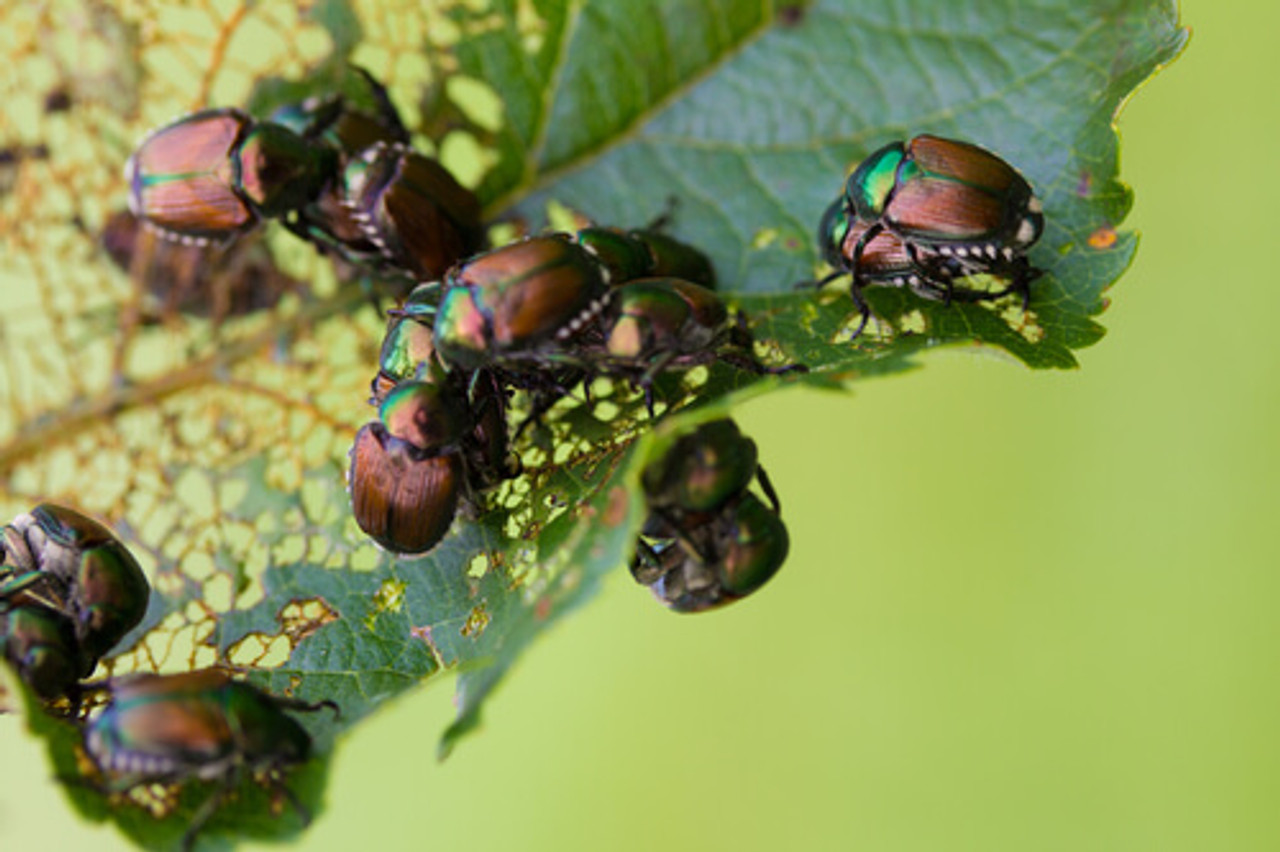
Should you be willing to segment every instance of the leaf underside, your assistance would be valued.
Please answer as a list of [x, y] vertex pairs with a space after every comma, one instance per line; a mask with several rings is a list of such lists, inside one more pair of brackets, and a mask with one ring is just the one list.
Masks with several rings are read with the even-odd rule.
[[[1105, 292], [1131, 262], [1137, 238], [1120, 230], [1132, 193], [1118, 179], [1113, 115], [1131, 91], [1184, 45], [1173, 2], [1122, 0], [959, 3], [943, 0], [793, 4], [731, 0], [631, 2], [627, 0], [495, 0], [491, 3], [325, 0], [303, 15], [294, 3], [193, 4], [188, 8], [67, 0], [0, 11], [0, 36], [13, 60], [0, 78], [0, 278], [7, 308], [0, 318], [0, 511], [5, 519], [48, 499], [109, 519], [143, 563], [156, 589], [147, 618], [98, 674], [233, 664], [270, 691], [338, 702], [343, 715], [303, 718], [324, 754], [336, 735], [400, 692], [449, 671], [458, 672], [458, 718], [442, 738], [442, 752], [476, 724], [484, 700], [529, 642], [625, 564], [644, 511], [637, 471], [681, 430], [746, 398], [799, 382], [827, 388], [912, 367], [914, 353], [942, 344], [984, 345], [1038, 368], [1075, 366], [1073, 351], [1098, 341]], [[394, 559], [365, 540], [352, 520], [343, 477], [353, 433], [375, 414], [366, 404], [383, 324], [356, 283], [277, 227], [264, 236], [286, 294], [273, 308], [211, 321], [161, 303], [108, 261], [97, 236], [125, 196], [121, 165], [143, 132], [190, 109], [299, 99], [337, 85], [350, 61], [386, 82], [420, 149], [437, 154], [480, 194], [493, 221], [540, 229], [557, 210], [615, 226], [641, 227], [675, 204], [670, 233], [710, 254], [724, 290], [749, 314], [764, 358], [810, 366], [802, 379], [756, 379], [724, 365], [663, 378], [658, 394], [672, 413], [653, 430], [635, 393], [606, 383], [567, 400], [517, 445], [526, 473], [492, 492], [478, 517], [461, 517], [439, 547], [420, 559]], [[1047, 229], [1029, 257], [1042, 270], [1027, 313], [1014, 300], [949, 306], [883, 287], [866, 293], [876, 316], [857, 342], [849, 340], [857, 319], [845, 282], [817, 292], [792, 286], [823, 275], [812, 232], [854, 162], [886, 142], [926, 132], [978, 142], [1017, 166], [1044, 200]], [[172, 849], [208, 786], [187, 784], [164, 820], [74, 786], [68, 794], [87, 817], [114, 820], [143, 846]], [[236, 835], [290, 836], [301, 824], [266, 786], [246, 783], [200, 838], [208, 847], [232, 844]], [[30, 726], [47, 739], [60, 776], [84, 771], [74, 728], [32, 712]], [[321, 759], [288, 778], [303, 802], [315, 806], [328, 768]]]

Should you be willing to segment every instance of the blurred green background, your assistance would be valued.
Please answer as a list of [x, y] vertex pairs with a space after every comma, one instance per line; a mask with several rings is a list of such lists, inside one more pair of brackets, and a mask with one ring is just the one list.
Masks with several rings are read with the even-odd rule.
[[[448, 680], [395, 704], [343, 743], [335, 761], [328, 808], [302, 842], [309, 849], [479, 849], [1267, 850], [1280, 848], [1280, 579], [1270, 527], [1280, 480], [1280, 336], [1267, 331], [1280, 316], [1280, 293], [1272, 257], [1280, 198], [1280, 171], [1270, 149], [1280, 129], [1278, 7], [1268, 0], [1188, 0], [1182, 16], [1195, 32], [1186, 55], [1140, 91], [1122, 116], [1122, 174], [1138, 195], [1128, 226], [1144, 234], [1135, 265], [1116, 287], [1103, 342], [1082, 354], [1080, 372], [1038, 373], [961, 349], [931, 354], [920, 371], [839, 396], [800, 392], [760, 399], [740, 414], [783, 498], [794, 547], [787, 567], [764, 593], [729, 610], [700, 617], [672, 616], [620, 571], [597, 599], [533, 647], [487, 708], [485, 727], [438, 765], [436, 739], [453, 714]], [[9, 720], [0, 723], [0, 849], [124, 848], [114, 830], [77, 823], [54, 783], [9, 768], [43, 763], [38, 748]]]

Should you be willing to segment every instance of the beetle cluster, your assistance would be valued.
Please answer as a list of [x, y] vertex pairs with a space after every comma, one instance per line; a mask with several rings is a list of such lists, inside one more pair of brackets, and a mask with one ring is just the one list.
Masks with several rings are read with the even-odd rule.
[[4, 641], [4, 655], [40, 699], [51, 701], [67, 696], [78, 703], [79, 681], [91, 674], [100, 659], [144, 618], [151, 589], [137, 561], [106, 527], [68, 507], [42, 503], [4, 527], [0, 548], [0, 636]]
[[474, 253], [483, 243], [479, 201], [437, 162], [408, 147], [409, 135], [382, 85], [360, 68], [352, 66], [367, 91], [364, 106], [341, 93], [283, 106], [262, 121], [234, 108], [211, 109], [191, 114], [154, 131], [140, 142], [125, 166], [130, 211], [149, 227], [166, 238], [189, 244], [225, 243], [255, 228], [265, 218], [277, 219], [294, 234], [350, 262], [413, 280], [440, 275], [459, 258]]
[[804, 369], [795, 365], [770, 368], [756, 359], [744, 318], [731, 312], [709, 285], [715, 283], [710, 263], [699, 251], [651, 229], [628, 231], [594, 227], [527, 238], [457, 262], [440, 281], [420, 285], [390, 318], [372, 388], [380, 419], [361, 428], [353, 446], [348, 482], [356, 520], [362, 529], [388, 551], [421, 554], [435, 546], [448, 530], [459, 504], [475, 506], [475, 495], [519, 471], [509, 457], [507, 415], [509, 394], [520, 389], [532, 398], [526, 423], [539, 417], [580, 382], [584, 388], [598, 375], [628, 380], [643, 392], [651, 418], [654, 412], [653, 382], [660, 373], [720, 361], [761, 374]]
[[[1040, 237], [1045, 223], [1041, 204], [1027, 181], [1007, 162], [984, 148], [965, 142], [921, 134], [907, 142], [890, 142], [864, 159], [849, 176], [842, 194], [827, 209], [818, 228], [818, 244], [828, 263], [836, 270], [821, 284], [848, 275], [851, 281], [851, 295], [861, 316], [855, 337], [863, 330], [871, 312], [861, 290], [868, 285], [907, 287], [923, 298], [945, 301], [989, 301], [1014, 292], [1022, 297], [1024, 310], [1029, 301], [1029, 284], [1042, 273], [1028, 262], [1026, 252]], [[957, 281], [984, 274], [1007, 280], [1005, 288], [993, 292], [957, 285]]]
[[192, 819], [182, 839], [187, 849], [204, 823], [245, 772], [266, 774], [306, 821], [310, 816], [279, 778], [279, 770], [309, 759], [311, 736], [283, 710], [338, 709], [331, 701], [312, 704], [272, 696], [215, 668], [176, 675], [137, 675], [86, 683], [101, 658], [142, 621], [152, 591], [141, 568], [125, 546], [104, 525], [68, 507], [42, 503], [4, 527], [0, 541], [0, 638], [5, 658], [34, 694], [49, 705], [68, 699], [72, 719], [79, 719], [84, 695], [106, 691], [109, 703], [83, 723], [83, 747], [102, 777], [98, 783], [72, 779], [107, 792], [122, 792], [150, 783], [175, 784], [193, 778], [220, 784]]
[[[631, 568], [635, 581], [649, 587], [657, 599], [677, 612], [700, 612], [730, 603], [756, 591], [778, 572], [788, 553], [789, 540], [777, 496], [764, 470], [757, 463], [756, 445], [728, 418], [705, 423], [677, 440], [665, 455], [645, 469], [641, 478], [649, 511]], [[752, 481], [757, 480], [770, 505], [749, 490]]]

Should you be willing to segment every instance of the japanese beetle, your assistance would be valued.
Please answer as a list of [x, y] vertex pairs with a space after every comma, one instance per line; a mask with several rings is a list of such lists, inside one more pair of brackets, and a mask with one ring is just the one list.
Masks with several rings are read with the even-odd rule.
[[757, 449], [754, 441], [743, 435], [733, 420], [725, 418], [702, 424], [689, 433], [680, 437], [660, 460], [646, 467], [641, 476], [648, 506], [652, 509], [680, 514], [713, 512], [749, 487], [757, 472]]
[[4, 656], [16, 670], [19, 676], [41, 700], [48, 702], [66, 696], [76, 697], [79, 679], [91, 671], [97, 660], [87, 660], [82, 653], [72, 621], [59, 611], [32, 602], [14, 606], [6, 601], [0, 601], [0, 639], [3, 643]]
[[[945, 290], [938, 282], [921, 276], [921, 272], [901, 239], [891, 231], [883, 230], [863, 245], [858, 264], [858, 274], [862, 283], [898, 287], [907, 287], [925, 298], [937, 299], [945, 296]], [[842, 196], [830, 205], [824, 215], [819, 228], [819, 241], [827, 263], [837, 269], [842, 269], [856, 250], [859, 242], [870, 226], [847, 215], [845, 202]]]
[[182, 839], [183, 849], [190, 849], [197, 834], [245, 773], [269, 773], [306, 824], [311, 816], [277, 775], [285, 768], [306, 762], [311, 756], [312, 738], [285, 710], [313, 711], [325, 706], [337, 712], [337, 707], [331, 700], [313, 704], [273, 696], [216, 668], [172, 675], [137, 675], [108, 681], [105, 687], [111, 702], [86, 725], [83, 745], [103, 776], [100, 788], [105, 792], [123, 792], [143, 784], [179, 784], [191, 779], [215, 782], [220, 786], [196, 812]]
[[433, 284], [425, 284], [414, 289], [400, 308], [390, 311], [387, 328], [379, 354], [379, 370], [371, 384], [371, 403], [379, 405], [398, 383], [411, 379], [434, 381], [440, 379], [443, 367], [436, 355], [433, 326], [435, 317], [434, 296], [439, 287]]
[[360, 529], [389, 551], [406, 554], [422, 554], [436, 545], [448, 531], [461, 501], [472, 505], [476, 492], [516, 472], [508, 462], [504, 396], [492, 381], [477, 381], [477, 388], [493, 390], [472, 407], [458, 378], [438, 383], [403, 381], [386, 395], [379, 409], [380, 420], [365, 425], [358, 431], [352, 451], [348, 483], [355, 518]]
[[285, 293], [303, 291], [304, 285], [277, 267], [258, 231], [227, 243], [215, 244], [186, 244], [162, 237], [155, 229], [143, 226], [140, 220], [127, 210], [119, 210], [108, 218], [100, 235], [100, 242], [113, 262], [130, 277], [140, 297], [137, 318], [143, 322], [171, 320], [178, 312], [209, 318], [216, 325], [228, 318], [270, 308], [277, 304]]
[[608, 227], [588, 227], [577, 231], [574, 238], [597, 258], [607, 271], [607, 281], [614, 286], [641, 278], [666, 277], [683, 279], [713, 290], [716, 282], [714, 271], [708, 258], [694, 247], [668, 236], [653, 228], [626, 231]]
[[751, 492], [745, 490], [705, 521], [685, 529], [673, 527], [662, 515], [652, 515], [646, 525], [632, 570], [637, 581], [649, 587], [658, 599], [675, 611], [686, 613], [703, 612], [738, 600], [756, 591], [775, 575], [785, 560], [789, 549], [788, 533], [779, 515]]
[[136, 560], [105, 526], [67, 507], [41, 503], [28, 514], [20, 515], [4, 529], [4, 563], [24, 575], [37, 570], [45, 582], [39, 592], [40, 600], [54, 606], [70, 620], [89, 672], [100, 658], [113, 648], [145, 616], [151, 588]]
[[379, 142], [409, 144], [410, 137], [385, 87], [364, 68], [350, 63], [348, 67], [365, 91], [361, 97], [337, 92], [324, 96], [313, 96], [296, 103], [284, 104], [270, 113], [269, 120], [284, 126], [306, 139], [324, 141], [347, 158]]
[[485, 233], [480, 221], [480, 203], [473, 193], [461, 186], [442, 165], [402, 144], [378, 141], [348, 162], [343, 174], [346, 196], [344, 203], [367, 241], [376, 246], [385, 264], [405, 271], [419, 280], [437, 280], [454, 264], [482, 248]]
[[140, 143], [127, 162], [125, 170], [130, 210], [143, 221], [180, 241], [199, 243], [227, 240], [253, 228], [262, 217], [277, 217], [313, 202], [337, 169], [337, 153], [327, 146], [311, 143], [284, 127], [268, 122], [258, 123], [239, 110], [227, 108], [197, 112], [153, 132]]
[[592, 326], [606, 302], [608, 290], [602, 265], [586, 250], [561, 234], [529, 238], [473, 257], [451, 269], [444, 279], [444, 289], [435, 323], [435, 344], [444, 362], [467, 371], [489, 366], [501, 368], [506, 373], [535, 371], [548, 360], [556, 361], [571, 340]]
[[[904, 285], [926, 298], [981, 301], [999, 298], [1013, 291], [1022, 295], [1025, 306], [1029, 298], [1029, 283], [1042, 273], [1027, 262], [1026, 252], [1044, 232], [1043, 208], [1028, 182], [1009, 164], [984, 148], [965, 142], [921, 134], [907, 142], [892, 142], [869, 155], [849, 176], [843, 198], [827, 210], [819, 227], [819, 242], [826, 257], [838, 270], [832, 277], [847, 274], [852, 278], [852, 296], [862, 316], [859, 334], [870, 313], [860, 291], [864, 283]], [[1008, 287], [992, 293], [954, 286], [955, 279], [984, 273], [1009, 280]]]
[[[643, 528], [631, 569], [636, 581], [649, 587], [660, 601], [679, 612], [700, 612], [738, 599], [755, 591], [777, 572], [787, 555], [788, 538], [775, 491], [763, 469], [758, 466], [756, 447], [729, 418], [707, 422], [677, 440], [662, 457], [642, 471], [642, 483], [650, 513]], [[767, 506], [748, 489], [755, 478], [772, 504]]]
[[643, 391], [652, 414], [652, 384], [657, 375], [667, 369], [681, 369], [721, 361], [758, 374], [776, 374], [806, 370], [802, 365], [769, 367], [759, 362], [754, 355], [752, 337], [741, 314], [733, 315], [714, 292], [693, 283], [672, 278], [649, 278], [630, 282], [614, 289], [602, 317], [603, 353], [592, 365], [600, 372], [628, 374]]
[[349, 262], [376, 267], [386, 265], [382, 249], [370, 239], [347, 194], [346, 173], [351, 163], [376, 144], [407, 145], [411, 139], [385, 88], [363, 68], [349, 65], [364, 90], [361, 97], [339, 93], [323, 97], [310, 97], [298, 103], [281, 106], [271, 113], [270, 120], [286, 126], [303, 137], [334, 149], [338, 155], [338, 167], [318, 199], [284, 222], [295, 234], [310, 242], [323, 252], [334, 251]]

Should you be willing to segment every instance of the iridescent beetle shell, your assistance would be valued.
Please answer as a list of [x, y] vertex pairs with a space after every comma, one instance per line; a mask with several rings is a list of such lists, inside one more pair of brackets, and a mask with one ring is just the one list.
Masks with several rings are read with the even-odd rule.
[[73, 642], [67, 656], [77, 659], [79, 677], [88, 676], [101, 658], [141, 621], [149, 604], [150, 587], [135, 559], [105, 526], [67, 507], [43, 503], [4, 527], [0, 564], [0, 608], [38, 606], [55, 612], [71, 626]]
[[311, 739], [301, 726], [281, 710], [275, 699], [250, 684], [233, 680], [221, 670], [210, 669], [174, 675], [139, 675], [110, 682], [111, 703], [86, 726], [85, 747], [102, 772], [115, 776], [132, 776], [131, 780], [180, 780], [190, 777], [211, 780], [225, 776], [237, 764], [256, 768], [305, 762], [310, 757]]
[[[194, 778], [221, 784], [197, 814], [183, 836], [183, 849], [189, 849], [204, 823], [244, 773], [273, 772], [308, 761], [312, 748], [311, 736], [285, 710], [312, 711], [324, 706], [337, 711], [334, 703], [307, 704], [296, 700], [277, 698], [245, 682], [233, 680], [222, 670], [208, 669], [173, 675], [136, 675], [107, 682], [111, 702], [85, 726], [84, 747], [102, 774], [105, 791], [123, 791], [142, 784], [174, 784]], [[305, 823], [311, 817], [286, 788], [285, 792]]]
[[600, 265], [589, 252], [560, 235], [531, 238], [478, 255], [452, 269], [445, 278], [445, 288], [435, 322], [435, 345], [447, 363], [468, 371], [491, 365], [507, 365], [534, 357], [542, 346], [570, 339], [593, 323], [606, 301], [607, 286]]
[[430, 380], [437, 361], [432, 325], [411, 315], [401, 314], [390, 319], [379, 355], [379, 370], [371, 385], [372, 401], [379, 405], [399, 383], [412, 379]]
[[921, 134], [906, 143], [889, 143], [865, 159], [849, 178], [844, 196], [859, 220], [869, 223], [881, 219], [887, 228], [923, 250], [961, 258], [972, 257], [979, 264], [1000, 259], [1008, 262], [1036, 242], [1044, 229], [1042, 207], [1028, 183], [1011, 165], [982, 147], [956, 140]]
[[606, 269], [608, 282], [614, 286], [641, 278], [660, 277], [676, 278], [714, 289], [716, 281], [713, 267], [706, 255], [689, 245], [652, 229], [624, 230], [605, 227], [587, 227], [576, 232], [575, 239], [592, 253]]
[[[819, 227], [820, 248], [837, 273], [852, 275], [852, 296], [862, 316], [861, 331], [871, 311], [860, 293], [864, 283], [908, 287], [923, 297], [942, 300], [985, 301], [1020, 292], [1025, 306], [1029, 299], [1029, 284], [1041, 273], [1027, 262], [1026, 252], [1044, 232], [1043, 210], [1029, 183], [1009, 164], [991, 152], [970, 143], [921, 134], [907, 142], [892, 142], [867, 156], [850, 175], [843, 196], [827, 210]], [[994, 292], [955, 286], [956, 279], [985, 273], [1009, 281], [1005, 288]]]
[[663, 457], [643, 470], [642, 481], [649, 507], [682, 513], [707, 513], [719, 509], [750, 486], [757, 473], [757, 449], [754, 441], [743, 435], [732, 420], [725, 418], [705, 423], [678, 439]]
[[391, 552], [413, 554], [427, 552], [440, 541], [452, 525], [461, 493], [467, 486], [464, 462], [459, 446], [470, 427], [469, 416], [449, 386], [410, 381], [397, 385], [386, 397], [379, 408], [380, 419], [359, 429], [353, 446], [348, 481], [354, 516], [361, 530]]
[[144, 139], [130, 157], [125, 169], [130, 211], [159, 231], [185, 241], [202, 242], [227, 240], [254, 227], [261, 217], [279, 216], [300, 208], [316, 198], [336, 169], [336, 154], [325, 146], [313, 145], [282, 126], [256, 122], [237, 109], [216, 109], [199, 112], [162, 127]]
[[367, 240], [376, 246], [387, 263], [404, 270], [420, 280], [438, 280], [450, 267], [479, 250], [484, 240], [479, 200], [437, 162], [403, 145], [377, 142], [347, 164], [344, 174], [348, 205]]
[[[955, 288], [949, 289], [943, 284], [963, 274], [963, 270], [944, 258], [936, 258], [924, 268], [915, 261], [901, 238], [891, 231], [883, 229], [866, 242], [859, 255], [858, 276], [864, 284], [908, 288], [920, 296], [935, 300], [945, 299], [955, 294]], [[828, 264], [837, 269], [844, 266], [847, 258], [853, 257], [860, 241], [870, 225], [845, 214], [845, 201], [841, 197], [830, 205], [822, 220], [819, 231], [819, 241]]]
[[776, 574], [789, 553], [789, 538], [786, 528], [778, 514], [752, 493], [746, 492], [714, 528], [714, 534], [718, 539], [716, 550], [720, 555], [718, 566], [719, 583], [726, 596], [736, 598], [743, 597], [757, 590]]
[[777, 573], [790, 550], [788, 533], [780, 517], [751, 492], [744, 491], [699, 526], [681, 531], [674, 539], [663, 537], [671, 529], [663, 520], [646, 528], [659, 539], [653, 546], [641, 541], [641, 553], [632, 569], [637, 580], [650, 588], [656, 598], [676, 612], [689, 613], [704, 612], [741, 599], [755, 592]]
[[42, 532], [55, 547], [45, 547], [40, 570], [58, 577], [69, 590], [64, 608], [74, 623], [77, 637], [85, 653], [96, 660], [112, 649], [145, 616], [150, 594], [150, 585], [134, 557], [104, 525], [72, 509], [54, 504], [42, 504], [32, 509], [31, 516]]
[[429, 456], [408, 442], [391, 435], [381, 423], [371, 422], [358, 431], [352, 451], [349, 483], [354, 517], [363, 532], [387, 550], [397, 553], [418, 554], [432, 549], [450, 529], [457, 509], [460, 485], [464, 477], [460, 458], [454, 454]]
[[122, 209], [109, 216], [100, 235], [100, 243], [114, 263], [129, 276], [141, 298], [138, 308], [143, 323], [171, 319], [177, 312], [208, 317], [217, 325], [227, 318], [272, 308], [286, 292], [301, 292], [305, 286], [278, 268], [259, 232], [252, 232], [238, 239], [218, 244], [183, 243], [164, 237], [154, 228], [146, 227], [128, 210]]
[[676, 360], [681, 356], [706, 354], [714, 359], [714, 346], [729, 337], [733, 327], [727, 307], [714, 292], [695, 284], [673, 278], [648, 278], [627, 283], [613, 291], [603, 319], [606, 330], [605, 349], [612, 357], [636, 361], [646, 361], [658, 357]]
[[420, 285], [410, 292], [401, 307], [388, 312], [389, 318], [379, 356], [379, 370], [371, 384], [372, 403], [379, 405], [398, 383], [412, 379], [433, 382], [443, 380], [444, 366], [437, 356], [434, 340], [434, 325], [439, 287], [435, 282]]
[[[271, 120], [284, 125], [305, 138], [328, 146], [338, 153], [338, 164], [335, 174], [315, 201], [300, 212], [291, 228], [300, 236], [312, 242], [323, 251], [333, 249], [349, 262], [379, 266], [385, 262], [382, 251], [368, 236], [358, 211], [348, 198], [346, 178], [349, 165], [376, 144], [407, 145], [411, 139], [385, 88], [363, 68], [348, 65], [363, 91], [358, 99], [352, 94], [331, 94], [325, 97], [310, 97], [300, 102], [279, 107], [271, 115]], [[359, 166], [352, 174], [361, 173]]]
[[601, 352], [592, 365], [597, 372], [626, 374], [643, 391], [651, 414], [653, 410], [652, 382], [660, 372], [670, 369], [682, 369], [722, 361], [760, 375], [807, 371], [803, 365], [766, 366], [754, 356], [752, 337], [742, 315], [733, 316], [715, 292], [690, 282], [668, 278], [651, 278], [634, 281], [613, 289], [600, 323], [604, 340]]
[[[777, 497], [768, 478], [757, 464], [756, 446], [729, 418], [708, 422], [676, 440], [662, 457], [648, 466], [641, 475], [649, 511], [631, 568], [634, 578], [666, 605], [677, 612], [701, 612], [737, 600], [757, 590], [775, 574], [785, 560], [789, 546], [788, 535], [780, 517]], [[748, 489], [756, 479], [773, 506], [768, 506]]]
[[59, 611], [35, 604], [8, 607], [0, 602], [0, 639], [3, 643], [3, 653], [20, 677], [42, 701], [51, 701], [74, 694], [79, 679], [88, 675], [97, 661], [84, 659], [71, 621]]

